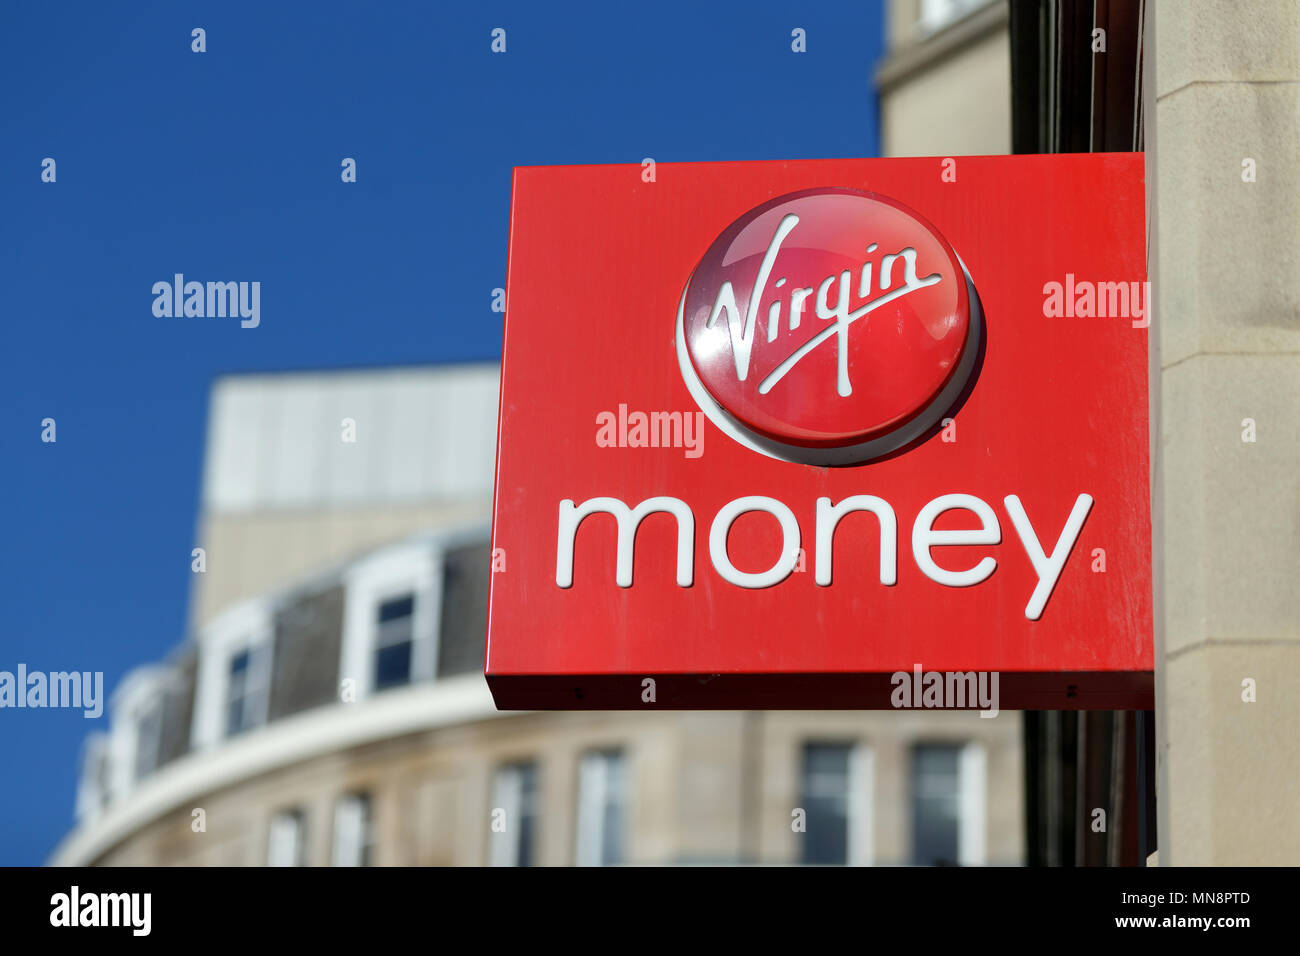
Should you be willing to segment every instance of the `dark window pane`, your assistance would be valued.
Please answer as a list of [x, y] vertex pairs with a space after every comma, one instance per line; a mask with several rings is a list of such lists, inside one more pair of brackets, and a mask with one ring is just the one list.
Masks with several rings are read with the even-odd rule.
[[954, 865], [958, 862], [959, 842], [959, 767], [960, 746], [925, 745], [914, 749], [912, 763], [913, 863], [919, 865]]
[[533, 861], [534, 823], [532, 816], [522, 816], [520, 823], [520, 842], [518, 850], [518, 865], [526, 867], [534, 865]]
[[503, 854], [494, 844], [493, 855], [495, 864], [509, 864], [515, 866], [533, 866], [533, 844], [537, 830], [537, 764], [531, 761], [504, 764], [497, 772], [497, 797], [500, 806], [507, 806], [506, 830], [494, 835], [494, 839], [509, 840]]
[[403, 618], [408, 618], [413, 615], [413, 595], [407, 595], [402, 597], [387, 601], [381, 604], [379, 611], [379, 622], [381, 623]]
[[412, 644], [408, 642], [381, 647], [376, 653], [375, 682], [375, 689], [380, 690], [410, 682]]
[[533, 848], [535, 828], [536, 800], [536, 764], [528, 763], [521, 766], [521, 797], [518, 860], [520, 866], [533, 866]]
[[226, 732], [229, 737], [247, 729], [249, 724], [248, 685], [251, 658], [251, 652], [246, 650], [234, 655], [231, 659], [228, 688]]
[[375, 641], [375, 670], [374, 689], [379, 690], [409, 683], [411, 678], [414, 596], [407, 594], [382, 602], [379, 607]]
[[806, 828], [802, 842], [802, 862], [806, 864], [846, 864], [848, 860], [848, 793], [851, 744], [807, 744], [803, 752], [801, 804], [806, 813]]

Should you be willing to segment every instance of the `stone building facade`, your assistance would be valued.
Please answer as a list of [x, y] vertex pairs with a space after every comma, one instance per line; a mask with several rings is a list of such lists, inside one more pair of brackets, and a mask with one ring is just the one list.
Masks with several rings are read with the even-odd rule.
[[499, 371], [494, 365], [232, 376], [213, 388], [198, 538], [206, 569], [194, 575], [192, 634], [167, 662], [138, 668], [118, 687], [110, 703], [110, 730], [86, 741], [77, 825], [55, 852], [54, 863], [118, 865], [555, 865], [737, 863], [1014, 864], [1022, 859], [1021, 751], [1016, 714], [983, 720], [976, 712], [498, 712], [482, 676], [487, 587], [492, 565], [489, 528]]

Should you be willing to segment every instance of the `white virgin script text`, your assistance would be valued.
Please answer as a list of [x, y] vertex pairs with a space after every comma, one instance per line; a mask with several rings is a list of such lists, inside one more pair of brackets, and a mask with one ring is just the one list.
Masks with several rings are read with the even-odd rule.
[[[853, 393], [848, 373], [848, 331], [851, 324], [876, 309], [909, 293], [942, 281], [938, 273], [918, 279], [916, 272], [916, 249], [910, 246], [882, 257], [878, 289], [883, 294], [849, 312], [851, 273], [848, 269], [828, 276], [817, 286], [814, 304], [817, 318], [835, 322], [810, 338], [786, 357], [759, 385], [758, 392], [765, 395], [800, 361], [814, 349], [832, 336], [837, 337], [838, 357], [837, 392], [842, 397]], [[800, 221], [797, 215], [787, 214], [780, 222], [762, 260], [746, 313], [742, 316], [730, 281], [725, 281], [719, 289], [706, 324], [711, 329], [725, 312], [738, 381], [747, 379], [759, 307], [782, 244]], [[788, 325], [790, 331], [799, 329], [805, 300], [815, 292], [812, 287], [792, 289], [789, 300]], [[781, 300], [769, 304], [766, 325], [768, 343], [774, 342], [780, 329]], [[866, 261], [860, 271], [858, 298], [865, 299], [871, 292], [873, 263]], [[886, 292], [893, 280], [894, 264], [901, 259], [904, 264], [904, 284]], [[838, 294], [835, 306], [829, 304], [829, 289], [838, 277]], [[782, 276], [773, 285], [778, 289], [788, 281]], [[869, 255], [877, 249], [877, 243], [871, 243], [866, 250]]]

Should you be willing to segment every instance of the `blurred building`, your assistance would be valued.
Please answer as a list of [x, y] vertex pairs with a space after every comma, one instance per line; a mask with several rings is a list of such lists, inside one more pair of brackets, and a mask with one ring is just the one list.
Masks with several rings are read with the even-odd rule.
[[875, 79], [880, 99], [882, 156], [947, 156], [1008, 154], [1012, 149], [1012, 82], [1008, 0], [887, 0], [886, 55], [876, 68]]
[[499, 373], [495, 364], [383, 370], [234, 376], [218, 381], [212, 395], [199, 531], [205, 570], [194, 575], [191, 636], [166, 663], [141, 667], [121, 682], [110, 703], [110, 730], [86, 741], [75, 826], [52, 857], [57, 864], [148, 865], [417, 865], [683, 863], [1015, 864], [1023, 859], [1020, 727], [1016, 714], [983, 720], [974, 712], [497, 712], [482, 677]]

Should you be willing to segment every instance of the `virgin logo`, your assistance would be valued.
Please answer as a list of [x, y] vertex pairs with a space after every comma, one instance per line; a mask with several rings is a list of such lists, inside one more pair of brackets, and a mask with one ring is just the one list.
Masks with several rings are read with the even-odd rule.
[[681, 374], [697, 403], [723, 431], [750, 448], [781, 459], [819, 465], [848, 465], [887, 455], [925, 436], [961, 398], [976, 369], [982, 336], [982, 317], [974, 287], [954, 249], [924, 218], [888, 197], [840, 188], [821, 188], [794, 193], [765, 202], [736, 220], [711, 245], [689, 279], [679, 305], [676, 339]]

